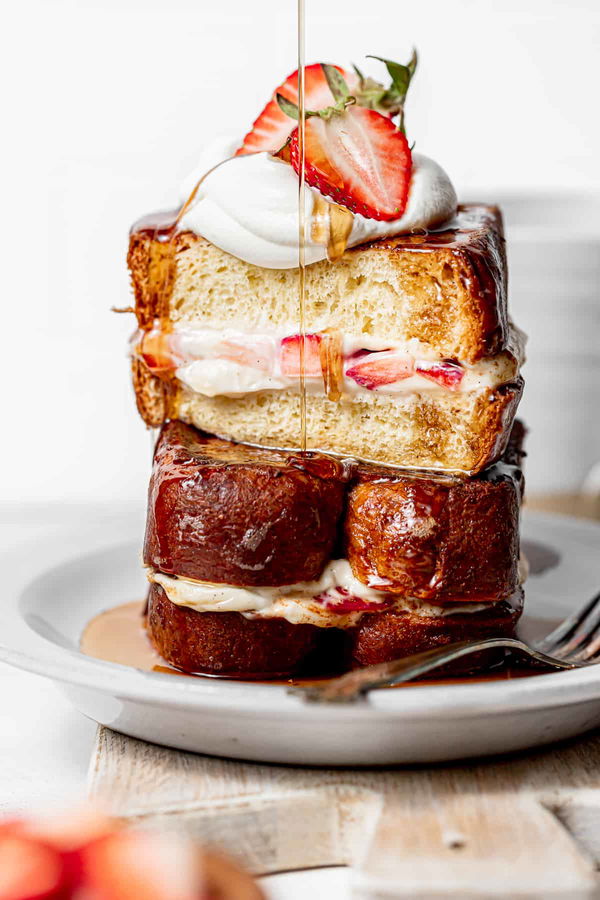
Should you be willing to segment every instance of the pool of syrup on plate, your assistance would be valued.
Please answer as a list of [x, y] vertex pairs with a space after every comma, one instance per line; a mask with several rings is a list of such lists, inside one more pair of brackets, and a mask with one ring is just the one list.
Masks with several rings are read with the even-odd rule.
[[[307, 673], [295, 677], [283, 678], [266, 678], [259, 676], [248, 679], [241, 679], [215, 675], [211, 673], [187, 673], [170, 666], [158, 654], [152, 646], [145, 631], [143, 615], [145, 603], [134, 601], [117, 606], [98, 615], [88, 623], [81, 638], [80, 649], [85, 655], [106, 661], [125, 665], [139, 670], [195, 678], [222, 678], [250, 683], [286, 684], [291, 686], [311, 684], [326, 676], [315, 677]], [[510, 663], [479, 673], [440, 679], [427, 679], [396, 686], [403, 687], [437, 684], [452, 684], [476, 682], [503, 681], [547, 673], [545, 669]], [[525, 614], [519, 626], [519, 634], [529, 640], [546, 635], [558, 622], [529, 617]], [[329, 675], [343, 674], [337, 671]]]

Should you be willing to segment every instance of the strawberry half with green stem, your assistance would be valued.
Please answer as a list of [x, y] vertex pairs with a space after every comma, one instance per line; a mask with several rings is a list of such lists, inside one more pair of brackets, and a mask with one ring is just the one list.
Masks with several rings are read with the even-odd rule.
[[[323, 65], [323, 69], [336, 101], [335, 105], [319, 111], [307, 110], [305, 126], [304, 168], [306, 183], [336, 203], [367, 218], [383, 221], [390, 221], [401, 217], [407, 205], [412, 167], [412, 156], [405, 134], [385, 115], [375, 110], [357, 106], [343, 75], [335, 68]], [[300, 131], [297, 127], [291, 134], [289, 144], [290, 162], [298, 175], [302, 168], [302, 160]], [[292, 118], [299, 118], [298, 107], [279, 94], [278, 102], [282, 110]]]
[[[407, 90], [417, 67], [417, 54], [415, 50], [407, 66], [376, 56], [370, 57], [384, 62], [391, 79], [391, 85], [387, 87], [370, 77], [365, 77], [355, 65], [354, 72], [348, 72], [339, 67], [317, 63], [305, 67], [305, 107], [311, 110], [321, 110], [331, 105], [335, 97], [330, 84], [331, 72], [337, 71], [352, 92], [358, 106], [378, 111], [390, 117], [401, 114], [401, 130], [403, 130], [403, 108]], [[281, 150], [293, 130], [293, 125], [276, 100], [279, 95], [296, 107], [299, 99], [298, 71], [295, 71], [278, 87], [246, 136], [236, 155], [267, 151], [275, 153]]]
[[[274, 153], [280, 150], [286, 142], [294, 126], [290, 119], [277, 103], [277, 96], [281, 96], [296, 106], [299, 100], [298, 71], [294, 71], [274, 92], [271, 99], [254, 123], [252, 128], [245, 138], [241, 147], [237, 150], [236, 155], [267, 151]], [[334, 98], [322, 65], [318, 63], [305, 67], [305, 104], [308, 108], [319, 110], [330, 106]], [[352, 86], [358, 85], [358, 76], [344, 72], [344, 76]], [[340, 74], [344, 70], [339, 69]]]

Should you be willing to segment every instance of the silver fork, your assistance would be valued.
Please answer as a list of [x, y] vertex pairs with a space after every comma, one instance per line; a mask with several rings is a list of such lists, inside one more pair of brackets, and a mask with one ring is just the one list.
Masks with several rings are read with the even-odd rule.
[[499, 648], [521, 653], [546, 666], [558, 669], [575, 669], [595, 663], [600, 653], [600, 591], [587, 604], [567, 618], [542, 640], [530, 645], [519, 639], [504, 637], [458, 642], [389, 662], [353, 670], [339, 677], [324, 680], [309, 686], [297, 686], [289, 688], [287, 692], [313, 703], [346, 703], [356, 701], [374, 688], [388, 686], [409, 681], [473, 653]]

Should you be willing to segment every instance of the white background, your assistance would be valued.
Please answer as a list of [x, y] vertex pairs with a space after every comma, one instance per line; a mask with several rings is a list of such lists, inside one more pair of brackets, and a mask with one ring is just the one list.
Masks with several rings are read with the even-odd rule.
[[[177, 186], [206, 140], [224, 127], [244, 133], [276, 84], [295, 67], [295, 2], [290, 0], [33, 0], [5, 5], [2, 59], [4, 92], [3, 185], [2, 191], [4, 418], [11, 439], [0, 444], [11, 464], [2, 466], [5, 500], [140, 502], [144, 494], [150, 443], [133, 407], [124, 347], [133, 322], [108, 310], [129, 304], [128, 278], [124, 262], [129, 224], [140, 214], [171, 203]], [[463, 197], [492, 198], [508, 190], [587, 190], [597, 187], [600, 129], [597, 111], [600, 4], [587, 0], [430, 0], [421, 3], [396, 0], [307, 0], [307, 58], [362, 62], [368, 52], [404, 61], [415, 43], [422, 59], [409, 102], [407, 123], [410, 138], [447, 168]], [[382, 74], [378, 63], [372, 62], [372, 74]]]
[[[205, 141], [221, 129], [246, 131], [273, 89], [295, 66], [295, 0], [15, 0], [3, 3], [0, 61], [3, 88], [1, 156], [2, 340], [2, 500], [9, 508], [25, 502], [40, 523], [53, 520], [50, 503], [69, 504], [75, 517], [84, 502], [142, 506], [150, 457], [150, 440], [134, 409], [125, 346], [134, 322], [109, 310], [130, 303], [125, 257], [128, 227], [142, 213], [170, 204]], [[510, 193], [529, 210], [521, 195], [547, 192], [586, 200], [597, 193], [600, 128], [598, 113], [600, 6], [595, 0], [376, 0], [307, 0], [307, 59], [360, 63], [368, 52], [404, 61], [415, 43], [422, 59], [408, 105], [407, 128], [418, 149], [437, 158], [449, 172], [463, 198], [493, 199]], [[532, 255], [524, 242], [515, 253], [516, 286], [532, 283], [553, 257], [545, 290], [562, 283], [550, 306], [541, 291], [533, 304], [523, 291], [514, 298], [518, 315], [531, 334], [529, 421], [533, 423], [529, 481], [542, 487], [554, 471], [571, 472], [574, 453], [592, 438], [577, 470], [578, 480], [600, 447], [600, 358], [598, 354], [598, 221], [588, 209], [584, 230], [594, 238], [576, 264], [545, 246]], [[71, 709], [52, 686], [30, 675], [3, 670], [5, 707], [0, 727], [4, 752], [4, 799], [6, 806], [35, 805], [48, 794], [81, 795], [94, 727]], [[299, 895], [341, 896], [319, 875]], [[576, 205], [569, 227], [578, 234], [582, 227]], [[584, 310], [570, 306], [572, 284]], [[545, 225], [545, 213], [534, 213], [538, 225]], [[551, 456], [558, 443], [564, 456]]]

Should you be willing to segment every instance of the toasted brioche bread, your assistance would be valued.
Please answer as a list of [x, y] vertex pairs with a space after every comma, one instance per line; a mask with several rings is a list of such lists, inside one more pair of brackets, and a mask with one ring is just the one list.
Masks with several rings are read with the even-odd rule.
[[315, 457], [295, 460], [285, 454], [229, 443], [196, 431], [180, 422], [171, 422], [164, 427], [157, 445], [150, 484], [144, 562], [163, 572], [197, 580], [248, 586], [282, 585], [317, 579], [331, 554], [337, 537], [337, 528], [344, 501], [346, 474], [343, 466], [330, 459]]
[[[301, 670], [318, 649], [318, 657], [310, 668], [315, 674], [315, 665], [328, 672], [345, 667], [351, 659], [360, 665], [369, 665], [388, 661], [460, 640], [475, 640], [491, 636], [512, 635], [522, 610], [522, 591], [518, 590], [511, 598], [470, 613], [457, 613], [435, 618], [408, 613], [385, 612], [364, 615], [356, 627], [342, 633], [335, 628], [321, 629], [312, 625], [293, 625], [282, 619], [250, 619], [238, 613], [199, 612], [172, 604], [159, 585], [153, 584], [150, 589], [146, 623], [150, 639], [158, 653], [171, 665], [188, 672], [199, 672], [246, 677], [266, 677], [289, 676]], [[471, 669], [488, 662], [487, 657], [468, 661]]]
[[[466, 393], [405, 394], [392, 397], [374, 394], [366, 398], [354, 398], [352, 403], [335, 403], [323, 397], [308, 396], [307, 401], [307, 448], [312, 450], [407, 468], [427, 469], [471, 475], [476, 473], [501, 456], [508, 440], [512, 423], [522, 392], [522, 379], [498, 388]], [[267, 392], [241, 398], [207, 397], [182, 390], [177, 393], [174, 408], [179, 419], [228, 439], [275, 448], [299, 449], [300, 444], [300, 399], [298, 394]]]
[[[412, 234], [374, 242], [349, 250], [335, 265], [325, 261], [309, 266], [306, 273], [306, 327], [309, 332], [333, 327], [343, 332], [404, 341], [415, 339], [432, 348], [439, 357], [471, 363], [504, 350], [509, 339], [506, 294], [506, 262], [501, 214], [495, 206], [472, 205], [460, 207], [455, 221], [447, 229], [427, 234]], [[298, 271], [260, 268], [233, 257], [192, 232], [180, 232], [174, 238], [175, 269], [172, 282], [164, 288], [171, 293], [167, 315], [173, 323], [194, 322], [207, 327], [221, 328], [241, 323], [249, 332], [266, 326], [285, 327], [298, 321]], [[156, 318], [166, 318], [149, 276], [157, 252], [165, 254], [164, 240], [159, 242], [151, 225], [146, 219], [131, 232], [128, 258], [140, 328], [148, 328]]]
[[193, 580], [250, 587], [274, 586], [316, 581], [333, 555], [340, 554], [348, 558], [355, 577], [362, 583], [391, 594], [434, 602], [494, 602], [511, 594], [518, 584], [519, 514], [524, 480], [520, 466], [524, 428], [517, 422], [503, 460], [472, 480], [407, 476], [387, 467], [346, 465], [317, 455], [298, 458], [279, 452], [233, 444], [202, 433], [177, 421], [165, 425], [157, 446], [150, 488], [144, 562], [158, 571]]

